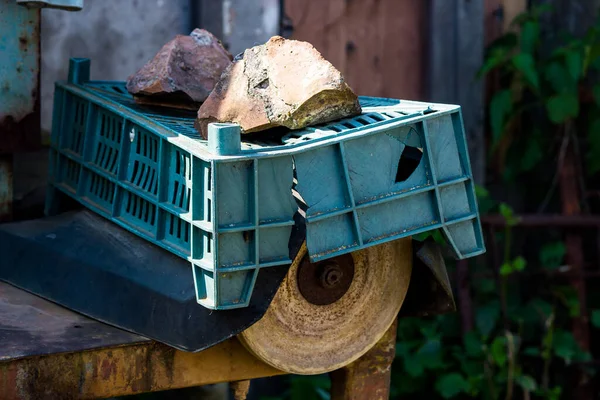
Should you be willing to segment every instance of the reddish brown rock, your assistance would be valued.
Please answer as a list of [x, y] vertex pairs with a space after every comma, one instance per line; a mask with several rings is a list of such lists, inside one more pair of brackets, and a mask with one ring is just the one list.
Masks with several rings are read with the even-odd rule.
[[296, 129], [359, 114], [361, 110], [358, 98], [347, 84], [339, 71], [330, 63], [309, 43], [274, 36], [265, 44], [246, 50], [241, 58], [235, 60], [224, 72], [212, 93], [199, 109], [196, 127], [206, 139], [208, 122], [237, 122], [245, 133], [256, 132], [278, 126]]
[[179, 35], [162, 47], [155, 57], [127, 80], [127, 90], [131, 93], [141, 102], [154, 102], [187, 104], [191, 108], [197, 109], [199, 103], [204, 101], [210, 94], [225, 68], [231, 64], [232, 57], [230, 53], [224, 49], [220, 41], [208, 31], [201, 29], [195, 29], [189, 36]]

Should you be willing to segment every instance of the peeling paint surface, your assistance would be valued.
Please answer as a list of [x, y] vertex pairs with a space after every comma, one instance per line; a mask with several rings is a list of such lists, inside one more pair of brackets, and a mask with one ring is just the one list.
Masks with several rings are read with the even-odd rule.
[[254, 358], [235, 337], [198, 353], [187, 353], [101, 323], [78, 314], [7, 284], [0, 283], [0, 377], [0, 399], [4, 400], [105, 398], [147, 392], [272, 376], [283, 373]]
[[39, 51], [39, 33], [38, 29], [39, 17], [39, 11], [27, 9], [17, 5], [14, 0], [0, 0], [0, 105], [0, 120], [9, 116], [18, 121], [34, 110], [35, 101], [32, 93], [37, 89], [39, 65], [38, 55]]
[[40, 61], [40, 10], [30, 10], [17, 4], [14, 0], [0, 0], [0, 153], [10, 152], [35, 145], [35, 135], [39, 136], [39, 83]]

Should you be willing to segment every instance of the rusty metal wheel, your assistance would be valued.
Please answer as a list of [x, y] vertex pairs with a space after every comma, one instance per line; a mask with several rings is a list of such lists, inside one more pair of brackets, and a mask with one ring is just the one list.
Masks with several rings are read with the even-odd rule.
[[297, 374], [320, 374], [340, 368], [355, 360], [365, 353], [381, 338], [397, 316], [408, 289], [412, 268], [411, 238], [407, 238], [375, 246], [346, 255], [316, 263], [309, 263], [305, 244], [296, 258], [265, 315], [262, 319], [239, 335], [240, 340], [249, 351], [262, 361], [285, 372]]

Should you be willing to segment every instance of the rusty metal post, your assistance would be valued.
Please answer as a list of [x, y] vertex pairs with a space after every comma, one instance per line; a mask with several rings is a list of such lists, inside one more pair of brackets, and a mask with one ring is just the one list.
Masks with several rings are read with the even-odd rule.
[[331, 392], [331, 400], [387, 400], [389, 395], [391, 376], [391, 365], [394, 360], [397, 324], [397, 319], [376, 345], [364, 355], [356, 361], [341, 369], [334, 371], [330, 374], [332, 383]]
[[229, 383], [231, 390], [235, 400], [246, 400], [250, 387], [251, 380], [244, 380], [240, 381], [234, 381]]
[[[571, 286], [576, 290], [579, 303], [579, 316], [573, 318], [572, 329], [573, 336], [581, 348], [585, 351], [590, 351], [590, 335], [586, 296], [586, 285], [584, 277], [584, 259], [582, 235], [577, 231], [568, 231], [565, 236], [566, 254], [566, 260], [571, 269], [572, 273], [569, 279]], [[568, 216], [581, 215], [581, 199], [577, 163], [573, 141], [568, 145], [563, 164], [558, 166], [559, 186], [563, 214]], [[592, 392], [591, 377], [583, 370], [574, 371], [573, 380], [576, 386], [574, 390], [574, 397], [580, 399], [590, 399], [594, 397]]]
[[[566, 259], [573, 272], [570, 282], [577, 292], [580, 306], [580, 316], [573, 320], [573, 335], [581, 347], [587, 351], [590, 347], [587, 309], [586, 300], [586, 288], [585, 281], [582, 274], [584, 261], [582, 241], [581, 235], [575, 231], [568, 231], [565, 238], [566, 250]], [[579, 191], [576, 161], [571, 142], [567, 150], [562, 168], [559, 165], [559, 183], [563, 214], [569, 216], [581, 214], [581, 197]]]

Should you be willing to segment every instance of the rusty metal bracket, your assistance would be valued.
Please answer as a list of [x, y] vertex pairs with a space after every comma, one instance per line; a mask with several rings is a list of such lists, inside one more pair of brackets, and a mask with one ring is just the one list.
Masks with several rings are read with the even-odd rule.
[[399, 314], [400, 317], [425, 316], [442, 314], [456, 311], [456, 306], [441, 246], [431, 239], [427, 239], [423, 242], [413, 241], [413, 270], [410, 285], [404, 302]]
[[332, 386], [331, 391], [331, 400], [381, 400], [388, 399], [390, 393], [391, 367], [395, 354], [395, 348], [397, 325], [397, 320], [395, 320], [378, 343], [359, 359], [343, 368], [334, 371], [330, 373]]

